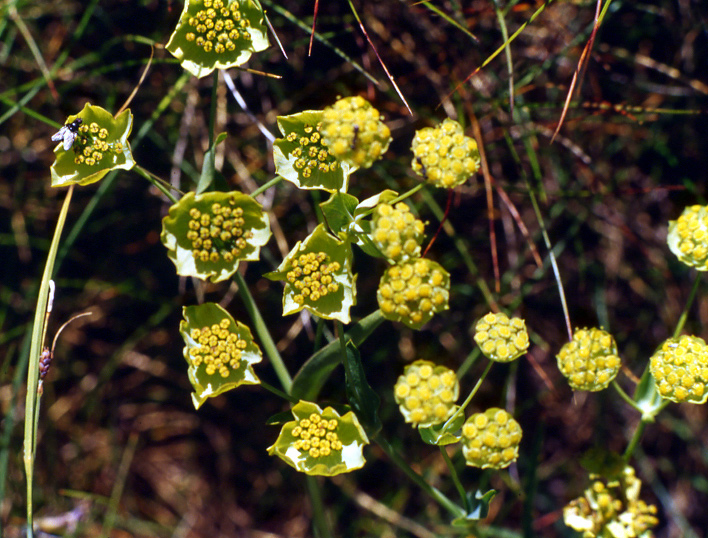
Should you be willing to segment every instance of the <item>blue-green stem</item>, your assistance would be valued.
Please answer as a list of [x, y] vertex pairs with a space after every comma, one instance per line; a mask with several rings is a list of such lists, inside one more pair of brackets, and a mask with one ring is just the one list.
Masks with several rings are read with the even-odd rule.
[[450, 473], [453, 482], [464, 504], [466, 513], [470, 513], [472, 508], [464, 488], [459, 478], [459, 476], [448, 454], [445, 446], [439, 446], [441, 453]]
[[463, 414], [465, 409], [469, 404], [476, 393], [479, 389], [482, 383], [488, 374], [494, 362], [489, 361], [484, 371], [464, 402], [446, 422], [442, 430], [445, 431], [445, 428], [454, 423], [454, 422], [459, 415]]
[[687, 319], [689, 311], [694, 300], [696, 296], [701, 279], [698, 272], [696, 275], [694, 282], [685, 306], [675, 329], [673, 336], [675, 338], [679, 337]]
[[287, 369], [277, 348], [250, 292], [245, 281], [237, 270], [234, 277], [237, 284], [239, 293], [253, 323], [253, 327], [260, 340], [265, 351], [285, 392], [290, 395], [292, 384], [292, 377]]
[[73, 184], [69, 188], [60, 212], [40, 284], [39, 295], [35, 313], [29, 359], [25, 413], [24, 446], [24, 452], [23, 456], [27, 482], [27, 538], [33, 538], [33, 468], [36, 451], [37, 435], [37, 427], [39, 408], [38, 386], [39, 382], [39, 361], [41, 349], [46, 331], [45, 315], [49, 293], [49, 282], [52, 277], [60, 240], [73, 193]]
[[146, 179], [155, 187], [159, 190], [175, 205], [179, 200], [172, 194], [173, 187], [163, 180], [137, 164], [133, 168], [134, 171]]
[[294, 404], [298, 403], [298, 399], [284, 392], [261, 380], [259, 383], [260, 386], [275, 395]]
[[322, 491], [320, 485], [317, 481], [316, 477], [307, 475], [306, 480], [308, 491], [312, 505], [313, 528], [315, 529], [315, 534], [316, 538], [332, 538], [332, 533], [324, 509], [324, 505], [322, 497]]
[[250, 196], [254, 198], [271, 187], [276, 185], [284, 179], [280, 176], [277, 176], [272, 179], [263, 185], [257, 188]]

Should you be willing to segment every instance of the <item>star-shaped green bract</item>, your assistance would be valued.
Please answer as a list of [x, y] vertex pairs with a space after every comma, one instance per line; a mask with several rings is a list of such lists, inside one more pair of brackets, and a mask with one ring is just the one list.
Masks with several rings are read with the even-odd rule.
[[[364, 466], [363, 446], [369, 443], [367, 436], [354, 413], [350, 411], [342, 416], [330, 406], [323, 410], [315, 403], [300, 401], [292, 409], [295, 420], [285, 423], [276, 441], [268, 450], [269, 455], [277, 455], [284, 461], [299, 471], [311, 475], [332, 476], [352, 471]], [[303, 444], [303, 439], [310, 442], [306, 445]], [[322, 448], [326, 443], [327, 449]]]
[[[321, 223], [304, 241], [298, 242], [281, 264], [276, 271], [263, 275], [272, 280], [285, 282], [283, 301], [283, 315], [293, 314], [305, 309], [324, 319], [336, 319], [344, 323], [350, 323], [350, 309], [356, 302], [355, 276], [352, 272], [352, 248], [349, 242], [339, 240], [327, 233]], [[308, 284], [308, 276], [313, 284]], [[329, 288], [323, 292], [322, 286]]]
[[261, 205], [249, 196], [239, 192], [213, 192], [196, 195], [190, 192], [171, 207], [168, 214], [163, 220], [162, 242], [168, 248], [168, 255], [177, 268], [177, 273], [182, 276], [194, 276], [205, 280], [209, 277], [213, 283], [229, 279], [237, 269], [240, 261], [251, 261], [259, 259], [260, 247], [267, 243], [271, 234], [268, 218]]
[[179, 22], [166, 47], [181, 63], [182, 67], [197, 77], [204, 77], [216, 69], [226, 69], [241, 65], [249, 59], [253, 52], [258, 52], [268, 48], [267, 29], [264, 23], [264, 12], [257, 0], [186, 0]]
[[51, 187], [61, 187], [75, 184], [86, 185], [99, 181], [110, 171], [116, 169], [130, 169], [135, 165], [128, 139], [132, 126], [132, 113], [127, 109], [114, 117], [105, 109], [87, 103], [80, 113], [68, 117], [65, 125], [80, 118], [82, 122], [78, 129], [77, 136], [70, 150], [65, 150], [61, 142], [54, 149], [56, 159], [51, 168]]
[[195, 408], [199, 408], [207, 398], [215, 396], [244, 384], [259, 384], [260, 381], [253, 370], [252, 365], [262, 360], [262, 353], [253, 339], [251, 332], [247, 326], [233, 319], [231, 315], [216, 303], [206, 303], [198, 306], [190, 306], [183, 308], [183, 320], [180, 324], [180, 332], [185, 342], [184, 356], [188, 364], [188, 377], [194, 389], [192, 397]]

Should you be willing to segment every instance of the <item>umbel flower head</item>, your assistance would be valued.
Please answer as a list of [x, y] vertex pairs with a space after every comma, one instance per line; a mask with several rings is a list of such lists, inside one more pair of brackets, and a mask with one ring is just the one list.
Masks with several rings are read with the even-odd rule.
[[363, 446], [369, 443], [367, 436], [354, 413], [350, 411], [341, 416], [331, 406], [323, 410], [315, 403], [300, 401], [292, 409], [295, 420], [285, 423], [276, 441], [268, 450], [269, 455], [275, 454], [298, 471], [311, 475], [334, 476], [360, 468], [364, 465]]
[[564, 523], [575, 530], [583, 533], [583, 538], [649, 538], [653, 535], [651, 531], [658, 523], [656, 506], [647, 504], [639, 498], [641, 483], [632, 467], [626, 467], [617, 479], [607, 481], [596, 475], [591, 475], [593, 482], [582, 496], [570, 502], [563, 510]]
[[213, 303], [206, 303], [201, 305], [182, 308], [184, 320], [180, 324], [180, 332], [185, 342], [184, 356], [188, 364], [188, 376], [194, 388], [192, 396], [195, 407], [199, 408], [207, 398], [215, 396], [244, 384], [256, 384], [260, 383], [251, 365], [262, 361], [262, 355], [247, 326], [234, 320], [222, 307]]
[[469, 417], [465, 422], [462, 428], [463, 444], [463, 452], [467, 465], [475, 467], [501, 469], [507, 467], [517, 459], [522, 433], [521, 427], [506, 410], [498, 408], [491, 408], [482, 413], [477, 413]]
[[520, 318], [510, 318], [502, 313], [489, 313], [479, 320], [476, 325], [474, 338], [485, 356], [491, 360], [498, 362], [510, 362], [524, 354], [529, 347], [529, 340], [524, 320]]
[[371, 237], [375, 245], [384, 256], [393, 263], [402, 262], [418, 258], [420, 254], [420, 246], [423, 240], [424, 224], [411, 213], [409, 208], [404, 202], [399, 202], [394, 206], [384, 203], [377, 205], [373, 217]]
[[330, 192], [347, 192], [349, 175], [357, 168], [345, 162], [339, 162], [330, 152], [321, 134], [323, 111], [305, 111], [297, 114], [277, 117], [278, 126], [284, 137], [276, 140], [273, 145], [273, 156], [277, 174], [302, 189], [320, 189]]
[[168, 255], [175, 264], [179, 275], [186, 276], [193, 276], [203, 279], [210, 278], [214, 283], [230, 278], [237, 269], [240, 261], [249, 261], [258, 259], [261, 246], [266, 244], [271, 234], [268, 219], [260, 204], [247, 195], [237, 192], [213, 192], [196, 195], [190, 191], [171, 207], [167, 216], [163, 218], [162, 242], [168, 248]]
[[340, 99], [331, 106], [324, 109], [321, 132], [330, 153], [340, 161], [348, 163], [353, 167], [368, 168], [385, 153], [391, 140], [390, 130], [381, 120], [378, 110], [362, 97], [355, 96]]
[[59, 143], [54, 150], [56, 160], [51, 167], [51, 186], [61, 187], [73, 184], [86, 185], [99, 181], [110, 171], [116, 169], [130, 170], [135, 164], [128, 140], [132, 127], [132, 114], [128, 108], [114, 118], [107, 110], [97, 106], [86, 104], [82, 111], [75, 115], [68, 117], [63, 130], [71, 129], [73, 142], [71, 144]]
[[395, 400], [406, 421], [417, 427], [425, 427], [444, 422], [451, 416], [455, 409], [455, 404], [459, 395], [459, 383], [455, 372], [443, 366], [424, 360], [418, 360], [407, 366], [395, 384], [394, 391]]
[[650, 363], [650, 371], [654, 379], [658, 392], [662, 397], [675, 402], [684, 402], [702, 404], [708, 399], [708, 347], [703, 339], [693, 336], [684, 335], [678, 338], [670, 338], [663, 343], [651, 358]]
[[414, 261], [397, 264], [390, 267], [382, 276], [377, 293], [377, 300], [383, 316], [387, 319], [401, 322], [413, 329], [419, 329], [431, 319], [433, 315], [448, 308], [449, 288], [449, 274], [437, 263], [424, 258], [420, 258]]
[[573, 390], [597, 391], [605, 389], [617, 375], [621, 364], [614, 338], [605, 331], [597, 328], [585, 329], [578, 329], [574, 332], [572, 341], [563, 346], [557, 356], [558, 366], [561, 372], [567, 379]]
[[414, 156], [412, 162], [413, 169], [427, 181], [437, 187], [446, 188], [452, 188], [462, 184], [480, 168], [480, 157], [476, 141], [469, 137], [465, 136], [461, 124], [447, 117], [438, 127], [427, 127], [417, 131], [412, 143], [412, 149]]
[[179, 22], [166, 47], [181, 63], [184, 69], [198, 77], [206, 76], [215, 69], [226, 69], [244, 64], [254, 52], [261, 51], [268, 47], [267, 31], [263, 22], [264, 16], [262, 8], [256, 0], [186, 0]]
[[680, 217], [675, 221], [670, 221], [667, 242], [670, 249], [683, 263], [700, 271], [708, 271], [708, 206], [693, 205], [685, 208]]
[[305, 309], [316, 315], [325, 319], [336, 319], [344, 323], [350, 323], [350, 309], [356, 302], [355, 276], [352, 272], [352, 250], [349, 243], [340, 241], [327, 232], [321, 223], [304, 241], [297, 243], [276, 271], [265, 274], [266, 278], [285, 282], [283, 301], [283, 315], [293, 314]]

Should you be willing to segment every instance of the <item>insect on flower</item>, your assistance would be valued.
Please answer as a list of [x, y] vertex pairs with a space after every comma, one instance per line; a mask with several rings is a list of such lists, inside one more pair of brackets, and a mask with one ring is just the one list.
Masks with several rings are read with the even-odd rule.
[[63, 140], [63, 147], [65, 151], [68, 151], [72, 146], [78, 135], [78, 130], [83, 121], [82, 118], [78, 118], [73, 121], [65, 125], [55, 134], [51, 138], [52, 141], [58, 142]]

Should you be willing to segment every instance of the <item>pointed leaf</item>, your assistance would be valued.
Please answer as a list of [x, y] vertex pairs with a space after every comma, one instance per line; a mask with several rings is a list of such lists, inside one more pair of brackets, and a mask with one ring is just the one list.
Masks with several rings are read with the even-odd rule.
[[380, 398], [367, 382], [360, 355], [357, 348], [352, 342], [348, 340], [344, 360], [347, 397], [354, 411], [368, 433], [371, 437], [375, 437], [381, 429], [382, 425], [378, 415], [378, 410], [380, 403]]

